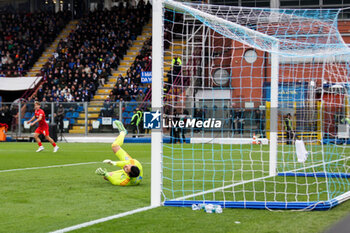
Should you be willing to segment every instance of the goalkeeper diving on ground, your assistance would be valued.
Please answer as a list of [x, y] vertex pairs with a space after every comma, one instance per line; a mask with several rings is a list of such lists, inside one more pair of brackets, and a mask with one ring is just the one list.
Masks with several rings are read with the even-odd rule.
[[119, 135], [113, 143], [112, 145], [112, 149], [114, 153], [120, 161], [113, 161], [108, 159], [103, 161], [104, 163], [108, 164], [122, 168], [122, 170], [112, 171], [114, 172], [109, 172], [105, 169], [101, 168], [98, 168], [95, 173], [99, 175], [103, 176], [103, 178], [109, 181], [114, 185], [126, 186], [137, 185], [142, 181], [143, 175], [143, 171], [142, 166], [140, 162], [134, 159], [125, 151], [120, 147], [123, 145], [124, 139], [127, 133], [127, 132], [123, 125], [121, 121], [115, 121], [115, 125], [116, 125], [119, 131]]

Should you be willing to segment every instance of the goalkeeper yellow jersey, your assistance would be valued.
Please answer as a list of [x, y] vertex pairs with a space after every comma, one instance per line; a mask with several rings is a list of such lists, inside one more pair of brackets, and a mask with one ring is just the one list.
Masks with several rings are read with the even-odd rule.
[[129, 177], [127, 173], [123, 170], [122, 169], [123, 174], [121, 174], [120, 179], [121, 179], [120, 184], [120, 185], [125, 186], [131, 185], [135, 185], [139, 184], [142, 180], [143, 176], [143, 169], [141, 163], [135, 159], [127, 159], [129, 160], [119, 161], [116, 164], [116, 165], [122, 168], [126, 165], [134, 165], [138, 167], [140, 171], [140, 175], [137, 177]]

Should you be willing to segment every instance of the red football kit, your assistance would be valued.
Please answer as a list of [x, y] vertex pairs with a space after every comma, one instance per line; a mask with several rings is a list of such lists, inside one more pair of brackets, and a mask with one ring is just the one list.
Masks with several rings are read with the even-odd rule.
[[35, 130], [35, 133], [42, 134], [45, 136], [48, 136], [49, 134], [49, 127], [46, 121], [45, 120], [45, 112], [41, 109], [37, 109], [39, 110], [35, 110], [35, 117], [38, 118], [40, 117], [38, 116], [42, 116], [42, 119], [37, 123], [39, 123], [39, 127]]

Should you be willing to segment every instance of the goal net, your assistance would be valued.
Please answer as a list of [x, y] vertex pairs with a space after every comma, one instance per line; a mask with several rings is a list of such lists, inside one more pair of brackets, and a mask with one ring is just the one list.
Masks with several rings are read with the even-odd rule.
[[162, 134], [163, 138], [161, 165], [162, 175], [161, 188], [163, 204], [167, 206], [189, 206], [200, 203], [219, 204], [226, 208], [309, 209], [328, 209], [348, 199], [350, 195], [350, 149], [347, 145], [349, 136], [349, 104], [350, 50], [343, 40], [337, 28], [337, 19], [340, 9], [323, 10], [252, 8], [185, 3], [165, 0], [162, 9], [162, 41], [157, 43], [164, 46], [163, 62], [157, 67], [153, 66], [153, 72], [161, 67], [163, 71], [162, 120]]

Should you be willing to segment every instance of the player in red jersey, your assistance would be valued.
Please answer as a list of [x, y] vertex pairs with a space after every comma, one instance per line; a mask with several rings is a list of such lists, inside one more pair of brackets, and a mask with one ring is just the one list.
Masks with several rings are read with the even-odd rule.
[[43, 150], [44, 150], [44, 148], [39, 137], [40, 134], [43, 134], [48, 141], [52, 144], [54, 148], [53, 152], [57, 152], [59, 148], [54, 141], [49, 135], [49, 127], [45, 120], [45, 113], [40, 107], [40, 102], [36, 101], [35, 102], [34, 104], [35, 114], [28, 122], [31, 126], [37, 123], [38, 122], [39, 123], [39, 127], [35, 130], [34, 137], [39, 146], [39, 149], [35, 152], [39, 152]]

